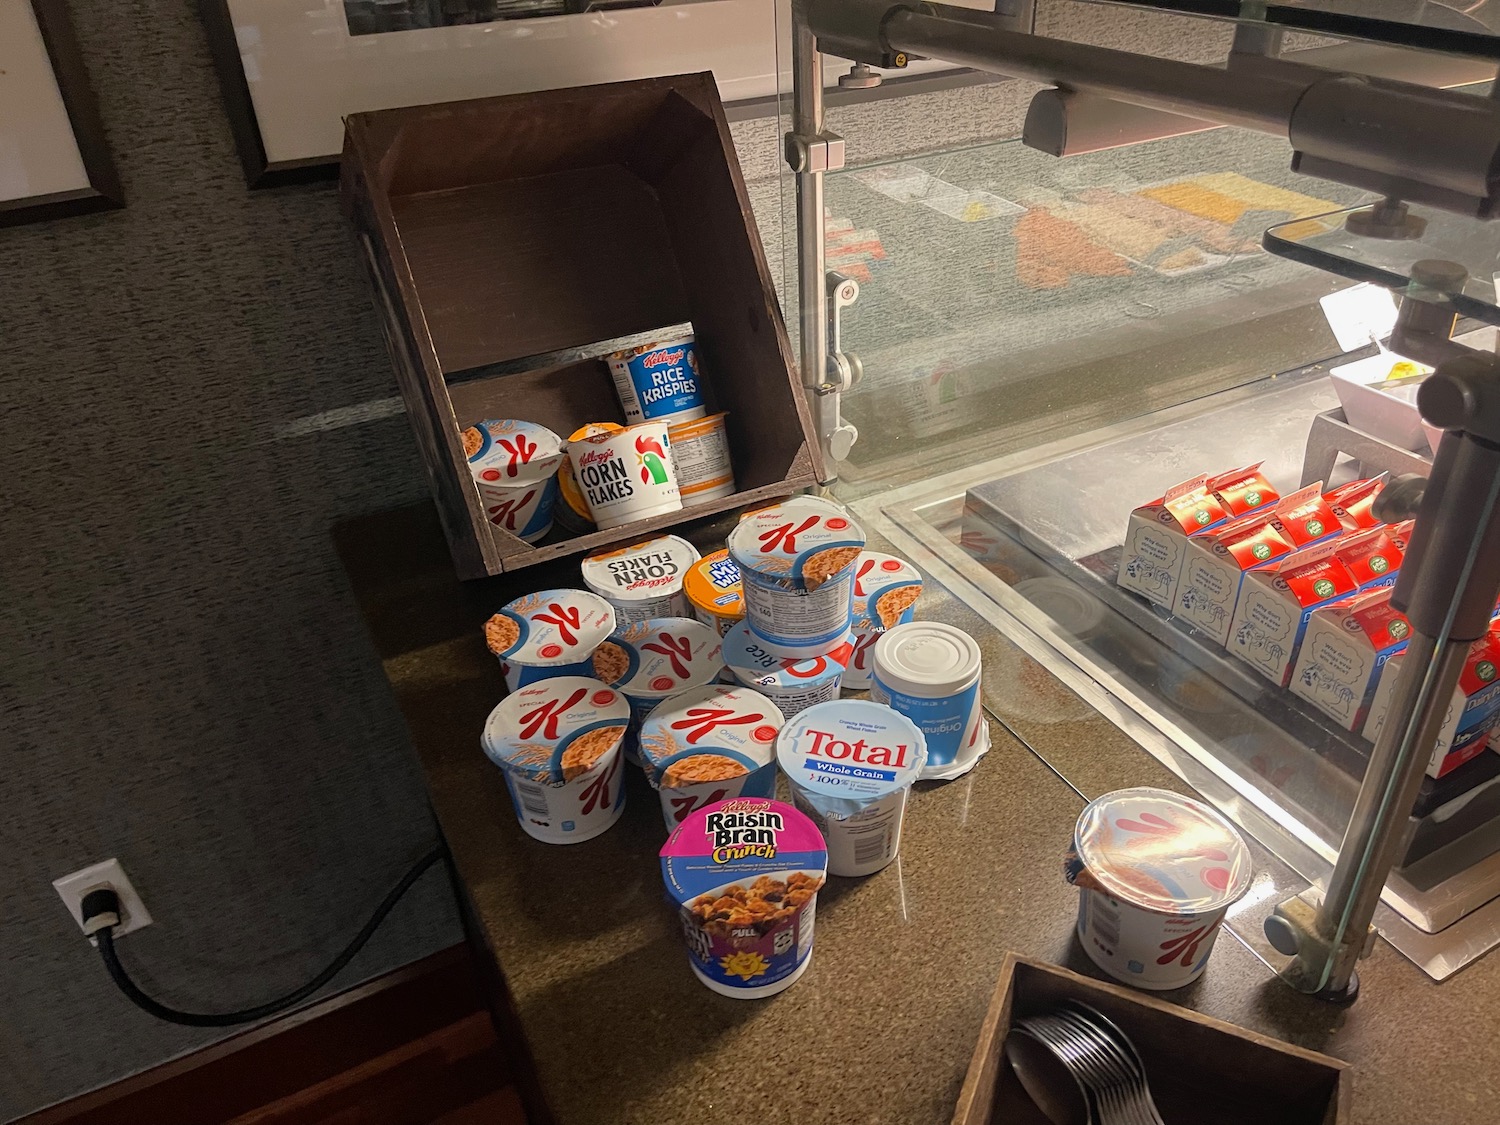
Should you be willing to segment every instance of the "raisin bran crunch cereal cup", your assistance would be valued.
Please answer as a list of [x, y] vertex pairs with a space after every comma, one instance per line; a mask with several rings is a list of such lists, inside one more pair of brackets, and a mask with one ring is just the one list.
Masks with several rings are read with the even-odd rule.
[[776, 776], [775, 753], [776, 736], [784, 721], [780, 712], [768, 698], [750, 689], [710, 685], [687, 690], [659, 704], [642, 723], [638, 749], [648, 781], [658, 790], [666, 827], [672, 831], [692, 810], [733, 797], [774, 797]]
[[747, 621], [766, 650], [787, 660], [822, 655], [843, 638], [850, 628], [855, 563], [865, 543], [865, 534], [842, 507], [821, 498], [801, 496], [747, 514], [730, 534], [727, 544], [730, 556], [741, 569]]
[[706, 806], [690, 814], [672, 833], [661, 852], [661, 867], [669, 898], [677, 908], [694, 975], [713, 992], [736, 998], [764, 998], [793, 985], [809, 967], [813, 942], [817, 891], [823, 884], [826, 865], [825, 843], [812, 822], [793, 807], [768, 799], [738, 798]]
[[533, 838], [550, 843], [575, 843], [596, 837], [618, 821], [624, 804], [622, 745], [629, 718], [629, 704], [621, 694], [594, 679], [566, 676], [525, 685], [512, 692], [490, 713], [481, 740], [484, 752], [502, 770], [521, 828]]
[[862, 700], [838, 700], [806, 709], [785, 725], [778, 738], [778, 761], [789, 780], [796, 806], [811, 816], [827, 840], [830, 875], [865, 876], [881, 870], [897, 857], [909, 790], [919, 776], [926, 759], [925, 739], [914, 723], [885, 705]]
[[591, 657], [601, 642], [615, 630], [614, 609], [598, 595], [574, 589], [557, 589], [530, 594], [514, 600], [487, 621], [484, 628], [487, 646], [500, 660], [508, 688], [513, 691], [520, 687], [552, 676], [593, 676]]

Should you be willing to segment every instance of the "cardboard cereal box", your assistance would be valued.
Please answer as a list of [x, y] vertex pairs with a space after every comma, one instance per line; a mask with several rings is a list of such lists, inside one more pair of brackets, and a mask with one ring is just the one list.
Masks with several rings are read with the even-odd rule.
[[1199, 476], [1168, 489], [1162, 497], [1136, 508], [1130, 514], [1116, 584], [1168, 609], [1173, 605], [1189, 536], [1206, 531], [1226, 520], [1229, 515], [1222, 502], [1208, 489], [1208, 476]]
[[[1500, 680], [1496, 677], [1500, 664], [1500, 638], [1493, 630], [1472, 645], [1453, 695], [1444, 724], [1426, 771], [1429, 777], [1441, 777], [1478, 756], [1487, 748], [1494, 750], [1493, 731], [1500, 722]], [[1392, 658], [1385, 664], [1362, 733], [1372, 743], [1379, 738], [1388, 715], [1396, 681], [1404, 661], [1404, 653]]]
[[1294, 545], [1278, 531], [1267, 516], [1255, 513], [1188, 540], [1176, 594], [1171, 609], [1175, 616], [1222, 644], [1228, 640], [1246, 572], [1268, 565], [1293, 552]]
[[1383, 587], [1313, 611], [1301, 646], [1291, 684], [1292, 692], [1322, 710], [1348, 731], [1363, 728], [1384, 665], [1405, 648], [1411, 631], [1407, 618], [1390, 604], [1391, 588]]

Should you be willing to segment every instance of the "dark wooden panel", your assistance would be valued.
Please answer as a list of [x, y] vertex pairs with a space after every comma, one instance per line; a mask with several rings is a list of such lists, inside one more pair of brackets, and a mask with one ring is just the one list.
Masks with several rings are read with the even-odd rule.
[[391, 199], [398, 230], [442, 371], [453, 372], [639, 332], [686, 320], [688, 307], [659, 203], [647, 184], [620, 165], [583, 168], [441, 192]]
[[622, 425], [625, 421], [606, 365], [602, 360], [594, 359], [532, 371], [485, 377], [448, 385], [450, 397], [460, 427], [488, 418], [511, 416], [505, 411], [517, 401], [526, 402], [527, 419], [541, 424], [559, 434], [565, 441], [570, 434], [588, 422], [614, 422]]

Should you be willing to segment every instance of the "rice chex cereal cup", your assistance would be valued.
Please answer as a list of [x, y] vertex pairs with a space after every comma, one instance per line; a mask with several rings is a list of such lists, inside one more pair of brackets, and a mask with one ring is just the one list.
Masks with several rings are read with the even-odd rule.
[[723, 659], [736, 682], [768, 697], [788, 719], [809, 706], [838, 698], [842, 674], [853, 650], [853, 633], [846, 633], [840, 643], [820, 656], [797, 660], [781, 658], [766, 650], [760, 638], [749, 629], [747, 622], [741, 622], [724, 638]]
[[769, 652], [787, 659], [818, 656], [840, 641], [850, 627], [855, 562], [865, 543], [865, 534], [842, 507], [818, 497], [800, 496], [746, 515], [728, 537], [728, 551], [741, 570], [747, 622]]
[[773, 797], [775, 793], [775, 740], [784, 718], [769, 698], [749, 689], [710, 685], [684, 691], [654, 707], [641, 726], [638, 749], [648, 781], [659, 791], [664, 819], [669, 832], [693, 811], [705, 805], [735, 797]]
[[824, 882], [827, 849], [814, 824], [792, 806], [761, 798], [737, 798], [709, 805], [690, 814], [673, 832], [661, 850], [661, 866], [668, 897], [677, 908], [694, 975], [712, 991], [735, 998], [761, 998], [781, 992], [796, 982], [808, 968], [812, 952], [817, 892]]
[[560, 436], [535, 423], [511, 419], [482, 421], [460, 432], [470, 469], [490, 523], [528, 542], [538, 542], [551, 529], [558, 492], [557, 472], [564, 459]]
[[699, 552], [686, 540], [674, 535], [664, 535], [623, 548], [586, 556], [580, 571], [588, 588], [608, 601], [615, 608], [617, 624], [622, 626], [653, 618], [689, 616], [688, 602], [683, 591], [684, 579], [689, 570], [699, 559]]
[[629, 718], [629, 705], [622, 695], [595, 679], [569, 676], [549, 679], [518, 688], [491, 711], [480, 742], [487, 756], [502, 769], [521, 828], [532, 837], [548, 843], [572, 843], [591, 839], [611, 827], [620, 817], [624, 803], [622, 745]]
[[853, 654], [841, 682], [844, 689], [869, 688], [873, 645], [882, 633], [895, 625], [912, 621], [914, 605], [921, 592], [923, 579], [919, 571], [909, 563], [897, 557], [876, 552], [863, 551], [856, 562], [853, 590], [852, 627], [856, 638]]
[[576, 589], [558, 589], [529, 594], [512, 601], [484, 624], [487, 647], [499, 658], [510, 690], [551, 676], [593, 676], [592, 653], [615, 628], [615, 612], [608, 602], [594, 594]]

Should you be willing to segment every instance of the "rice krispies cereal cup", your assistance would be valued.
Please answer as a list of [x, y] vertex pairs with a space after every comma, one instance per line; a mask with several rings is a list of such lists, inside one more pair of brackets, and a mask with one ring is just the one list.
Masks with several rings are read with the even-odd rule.
[[919, 571], [906, 561], [887, 554], [865, 551], [857, 558], [853, 589], [852, 626], [855, 637], [853, 653], [842, 680], [843, 689], [863, 689], [869, 687], [874, 643], [884, 631], [898, 624], [910, 622], [914, 615], [914, 606], [921, 592], [923, 579]]
[[812, 817], [826, 838], [830, 875], [863, 876], [881, 870], [897, 857], [908, 795], [926, 760], [926, 747], [922, 732], [908, 719], [884, 705], [862, 700], [838, 700], [805, 709], [783, 727], [777, 742], [778, 762], [789, 780], [797, 807]]
[[1227, 909], [1247, 891], [1253, 878], [1253, 862], [1243, 838], [1224, 817], [1204, 804], [1169, 791], [1142, 787], [1108, 793], [1090, 803], [1079, 817], [1071, 850], [1064, 860], [1065, 877], [1081, 889], [1076, 931], [1086, 953], [1104, 972], [1130, 985], [1149, 990], [1173, 989], [1189, 984], [1203, 973]]
[[676, 907], [694, 975], [710, 990], [733, 998], [762, 998], [782, 992], [806, 972], [812, 955], [817, 892], [824, 882], [827, 851], [815, 825], [794, 807], [768, 799], [738, 798], [706, 806], [690, 814], [672, 833], [661, 852], [661, 866], [668, 897]]
[[663, 334], [653, 342], [615, 352], [605, 356], [625, 417], [630, 424], [652, 421], [669, 421], [676, 423], [702, 418], [706, 412], [700, 379], [696, 345], [693, 332], [680, 330]]
[[490, 523], [528, 542], [538, 542], [551, 529], [558, 493], [557, 472], [564, 459], [560, 436], [537, 424], [513, 419], [485, 420], [460, 432], [470, 469]]
[[623, 626], [654, 618], [690, 616], [683, 585], [687, 572], [699, 559], [699, 552], [686, 540], [674, 535], [664, 535], [620, 549], [588, 555], [581, 565], [582, 578], [589, 589], [609, 602], [615, 608], [617, 625]]
[[615, 628], [614, 609], [603, 599], [584, 590], [558, 589], [526, 595], [511, 602], [484, 624], [487, 645], [500, 661], [510, 691], [548, 677], [594, 675], [590, 657]]
[[800, 496], [747, 514], [728, 537], [727, 550], [741, 571], [747, 622], [766, 650], [785, 659], [816, 657], [838, 642], [849, 631], [852, 609], [852, 591], [855, 563], [865, 543], [865, 534], [842, 507], [818, 497]]
[[723, 640], [723, 659], [736, 682], [767, 696], [788, 719], [805, 708], [838, 698], [842, 674], [853, 650], [853, 634], [847, 632], [841, 642], [824, 654], [809, 659], [793, 660], [780, 658], [767, 650], [745, 622], [740, 622]]
[[485, 753], [502, 770], [521, 829], [534, 838], [549, 843], [573, 843], [590, 839], [609, 829], [620, 817], [624, 803], [622, 746], [630, 715], [628, 702], [620, 693], [591, 678], [566, 676], [525, 685], [510, 694], [490, 713], [480, 742]]
[[639, 752], [648, 781], [658, 790], [667, 830], [672, 830], [694, 810], [733, 797], [775, 797], [775, 740], [784, 718], [768, 697], [747, 688], [710, 685], [685, 691], [657, 705], [640, 726]]

